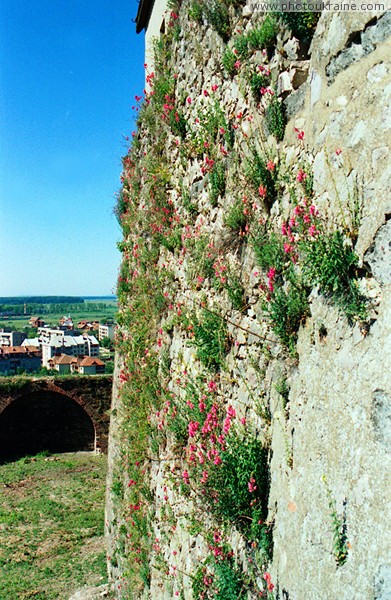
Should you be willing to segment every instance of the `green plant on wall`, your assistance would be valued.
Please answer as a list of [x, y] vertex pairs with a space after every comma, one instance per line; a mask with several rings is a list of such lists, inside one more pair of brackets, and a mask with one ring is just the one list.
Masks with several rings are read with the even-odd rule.
[[194, 325], [194, 338], [191, 343], [197, 348], [197, 356], [202, 363], [209, 369], [216, 371], [220, 369], [224, 363], [224, 358], [228, 348], [228, 338], [226, 324], [224, 320], [217, 309], [213, 308], [213, 310], [204, 308], [199, 315], [194, 314], [191, 320]]
[[218, 198], [224, 196], [226, 187], [226, 167], [225, 162], [221, 160], [214, 163], [209, 175], [210, 189], [209, 195], [211, 206], [217, 206]]
[[363, 295], [359, 290], [356, 279], [356, 273], [358, 262], [358, 258], [352, 247], [344, 238], [339, 230], [329, 234], [320, 235], [313, 239], [302, 243], [302, 269], [304, 278], [312, 288], [318, 285], [321, 292], [343, 310], [350, 322], [356, 318], [365, 319], [367, 314], [366, 301]]
[[318, 21], [321, 13], [320, 12], [306, 11], [301, 11], [299, 12], [279, 12], [275, 14], [292, 32], [295, 36], [307, 43], [312, 39]]
[[325, 485], [328, 498], [329, 508], [331, 511], [330, 516], [332, 521], [333, 531], [333, 551], [336, 562], [338, 566], [344, 565], [348, 557], [349, 544], [347, 535], [346, 514], [346, 498], [344, 501], [344, 511], [342, 516], [337, 515], [336, 502], [332, 495], [325, 475], [323, 475], [322, 479]]
[[255, 146], [250, 147], [251, 155], [247, 158], [245, 170], [247, 178], [254, 190], [269, 208], [273, 204], [277, 197], [277, 180], [278, 172], [276, 167], [271, 168], [269, 159], [262, 154]]
[[220, 0], [205, 0], [204, 9], [204, 13], [207, 21], [210, 25], [219, 35], [224, 41], [228, 41], [231, 34], [231, 27], [228, 8], [225, 2]]
[[279, 142], [283, 139], [285, 131], [286, 123], [286, 118], [284, 109], [282, 104], [275, 94], [271, 100], [266, 109], [265, 121], [267, 129]]

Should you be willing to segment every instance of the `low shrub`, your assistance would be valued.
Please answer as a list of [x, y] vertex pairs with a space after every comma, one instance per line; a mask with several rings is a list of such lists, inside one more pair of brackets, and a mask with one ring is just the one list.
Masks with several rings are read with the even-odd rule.
[[217, 206], [219, 196], [223, 196], [225, 194], [226, 184], [226, 166], [224, 161], [216, 161], [213, 166], [209, 176], [210, 187], [209, 196], [210, 202], [213, 207]]
[[274, 135], [277, 141], [281, 141], [284, 136], [286, 124], [286, 118], [284, 108], [280, 100], [274, 95], [271, 100], [266, 109], [265, 118], [266, 125], [267, 129], [270, 134]]
[[213, 371], [219, 370], [223, 365], [225, 355], [228, 349], [227, 346], [228, 338], [226, 324], [224, 320], [219, 313], [204, 308], [198, 317], [195, 313], [191, 320], [194, 325], [194, 338], [191, 343], [197, 348], [197, 357], [207, 368]]

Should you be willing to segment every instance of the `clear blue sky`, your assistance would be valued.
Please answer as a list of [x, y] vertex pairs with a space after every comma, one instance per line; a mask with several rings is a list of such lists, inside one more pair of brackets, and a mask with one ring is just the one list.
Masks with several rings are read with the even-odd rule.
[[144, 34], [136, 35], [133, 20], [137, 15], [137, 0], [0, 0], [0, 296], [17, 295], [108, 295], [115, 287], [120, 257], [115, 245], [122, 235], [113, 213], [115, 194], [120, 187], [121, 157], [128, 151], [125, 139], [134, 128], [134, 95], [142, 93], [144, 85]]

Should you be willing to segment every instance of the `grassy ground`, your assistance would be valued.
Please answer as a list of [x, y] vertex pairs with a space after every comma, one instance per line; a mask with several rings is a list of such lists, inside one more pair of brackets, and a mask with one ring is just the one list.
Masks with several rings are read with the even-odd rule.
[[86, 585], [101, 585], [107, 581], [105, 550], [103, 537], [104, 523], [104, 494], [106, 467], [106, 457], [93, 455], [88, 452], [27, 458], [0, 466], [0, 600], [33, 599], [37, 600], [68, 599], [75, 590]]
[[[40, 314], [40, 315], [48, 325], [58, 325], [59, 320], [65, 315], [66, 316], [70, 315], [76, 328], [77, 322], [84, 319], [90, 321], [97, 320], [101, 322], [114, 319], [118, 309], [116, 301], [105, 300], [104, 302], [99, 303], [95, 303], [91, 301], [85, 301], [85, 310], [67, 310], [63, 312], [55, 313]], [[12, 327], [14, 329], [20, 330], [29, 325], [30, 316], [26, 317], [22, 315], [19, 317], [12, 317], [6, 320], [4, 317], [0, 317], [0, 326]], [[100, 309], [98, 304], [105, 304], [105, 308]]]

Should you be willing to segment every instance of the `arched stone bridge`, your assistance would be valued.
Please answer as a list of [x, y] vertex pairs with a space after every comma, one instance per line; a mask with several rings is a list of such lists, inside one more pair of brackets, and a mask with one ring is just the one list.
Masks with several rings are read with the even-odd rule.
[[0, 378], [0, 461], [44, 451], [55, 452], [67, 452], [89, 450], [106, 452], [108, 443], [109, 413], [111, 403], [112, 375], [76, 376], [33, 378], [22, 377]]

